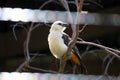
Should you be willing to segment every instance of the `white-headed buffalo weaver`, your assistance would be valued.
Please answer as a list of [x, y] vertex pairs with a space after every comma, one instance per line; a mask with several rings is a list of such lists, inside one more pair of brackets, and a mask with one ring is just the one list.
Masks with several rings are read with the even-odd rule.
[[[49, 35], [48, 36], [48, 42], [50, 50], [54, 57], [59, 58], [57, 59], [61, 59], [61, 58], [66, 52], [68, 48], [68, 45], [70, 41], [70, 37], [65, 33], [64, 32], [65, 28], [66, 30], [67, 24], [61, 21], [56, 21], [52, 24]], [[78, 53], [77, 55], [74, 49], [73, 49], [70, 55], [69, 59], [71, 59], [75, 64], [80, 65], [80, 56], [79, 58]]]

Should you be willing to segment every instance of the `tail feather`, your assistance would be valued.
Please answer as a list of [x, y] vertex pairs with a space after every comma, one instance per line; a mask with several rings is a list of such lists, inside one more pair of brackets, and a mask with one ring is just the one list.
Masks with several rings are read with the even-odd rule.
[[75, 64], [80, 65], [81, 62], [79, 57], [73, 53], [71, 56], [71, 59]]

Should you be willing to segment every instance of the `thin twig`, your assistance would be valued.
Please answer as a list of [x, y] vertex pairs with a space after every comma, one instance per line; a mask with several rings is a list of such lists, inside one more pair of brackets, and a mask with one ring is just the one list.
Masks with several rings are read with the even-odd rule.
[[56, 0], [50, 0], [46, 1], [46, 2], [42, 4], [42, 7], [41, 5], [39, 9], [41, 9], [49, 3], [53, 2], [54, 1]]
[[86, 0], [84, 1], [90, 2], [96, 5], [101, 8], [105, 8], [103, 6], [95, 1], [91, 0]]
[[115, 57], [114, 55], [112, 58], [111, 57], [107, 64], [105, 68], [104, 75], [107, 75], [107, 72], [111, 62], [112, 62]]
[[59, 0], [62, 4], [64, 8], [68, 11], [70, 11], [69, 6], [66, 0]]
[[30, 59], [29, 46], [30, 39], [31, 31], [28, 31], [27, 34], [26, 41], [25, 39], [24, 46], [24, 51], [26, 59], [28, 62]]
[[19, 72], [21, 72], [24, 67], [27, 63], [27, 61], [25, 61], [14, 71]]
[[79, 34], [80, 33], [84, 30], [87, 25], [86, 23], [83, 27], [82, 25], [82, 29], [79, 30]]
[[40, 23], [39, 23], [37, 24], [33, 27], [31, 31], [32, 31], [38, 27], [44, 24]]
[[[26, 39], [24, 43], [24, 50], [25, 56], [27, 61], [31, 60], [30, 59], [29, 46], [30, 39], [31, 33], [34, 29], [41, 25], [41, 23], [38, 24], [34, 26], [34, 23], [32, 22], [27, 33], [27, 35]], [[39, 9], [43, 8], [45, 5], [53, 1], [54, 0], [50, 0], [46, 2], [39, 8]]]
[[[68, 17], [71, 24], [73, 26], [74, 23], [73, 18], [70, 12], [69, 6], [66, 0], [59, 0], [67, 12]], [[73, 27], [72, 28], [73, 30]]]
[[[118, 59], [120, 59], [120, 56], [118, 55], [118, 53], [120, 53], [120, 51], [98, 44], [92, 42], [87, 42], [87, 41], [77, 41], [78, 44], [87, 44], [87, 45], [93, 45], [93, 46], [96, 46], [99, 47], [109, 52], [109, 53], [111, 53], [112, 55], [116, 56]], [[117, 52], [115, 53], [115, 52]], [[117, 53], [117, 54], [116, 53]]]
[[68, 3], [75, 4], [75, 2], [73, 1], [67, 1]]
[[77, 8], [79, 5], [78, 4], [78, 0], [75, 0], [75, 4]]
[[48, 55], [44, 54], [32, 53], [33, 54], [30, 53], [31, 56], [46, 56]]
[[[24, 52], [27, 64], [29, 61], [31, 61], [29, 49], [29, 45], [31, 34], [31, 32], [39, 26], [42, 24], [40, 23], [34, 26], [34, 22], [32, 22], [30, 26], [31, 27], [28, 27], [27, 35], [26, 36], [26, 40], [24, 42]], [[41, 9], [42, 8], [47, 4], [53, 1], [54, 0], [50, 0], [46, 2], [39, 8]], [[24, 64], [23, 63], [23, 65], [24, 65]]]
[[42, 69], [35, 67], [29, 65], [26, 67], [34, 70], [45, 72], [48, 73], [58, 73], [55, 71]]
[[29, 62], [30, 58], [29, 47], [30, 38], [33, 26], [34, 26], [34, 23], [31, 23], [30, 28], [28, 30], [25, 42], [24, 43], [24, 50], [25, 56], [27, 61]]
[[16, 37], [15, 29], [17, 26], [22, 28], [26, 31], [27, 31], [25, 27], [24, 27], [22, 22], [20, 22], [16, 23], [14, 26], [13, 24], [12, 32], [13, 30], [13, 35], [15, 38], [16, 41], [17, 39], [17, 35]]
[[[22, 68], [23, 70], [24, 66], [28, 65], [28, 63], [37, 55], [35, 55], [31, 58], [30, 58], [29, 45], [31, 34], [31, 32], [39, 26], [42, 24], [40, 23], [34, 26], [34, 22], [32, 22], [30, 26], [26, 26], [28, 27], [28, 31], [24, 26], [23, 29], [24, 27], [27, 32], [26, 39], [24, 42], [24, 50], [25, 58], [26, 58], [25, 62], [20, 65], [16, 70], [17, 71], [21, 71]], [[13, 34], [16, 40], [17, 40], [17, 38], [14, 30], [15, 30], [16, 25], [17, 26], [19, 26], [17, 25], [21, 23], [17, 23], [15, 26], [14, 24], [13, 30]], [[38, 9], [41, 9], [46, 5], [51, 2], [55, 0], [50, 0], [46, 2]]]

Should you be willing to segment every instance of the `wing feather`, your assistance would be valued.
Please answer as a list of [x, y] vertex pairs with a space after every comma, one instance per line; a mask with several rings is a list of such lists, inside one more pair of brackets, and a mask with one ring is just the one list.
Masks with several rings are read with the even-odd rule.
[[[64, 41], [64, 43], [68, 46], [69, 43], [71, 39], [72, 38], [68, 37], [70, 36], [64, 33], [62, 37]], [[72, 50], [74, 54], [78, 57], [78, 58], [81, 62], [81, 59], [79, 51], [76, 45], [75, 45]]]

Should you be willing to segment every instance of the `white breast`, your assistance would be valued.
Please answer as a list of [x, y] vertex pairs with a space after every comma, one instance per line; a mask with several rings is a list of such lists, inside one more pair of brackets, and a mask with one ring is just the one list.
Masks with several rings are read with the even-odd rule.
[[67, 48], [67, 47], [64, 43], [63, 39], [62, 38], [62, 33], [58, 32], [51, 32], [48, 37], [48, 41], [50, 50], [51, 52], [55, 57], [60, 59], [63, 55], [65, 52], [66, 54]]

